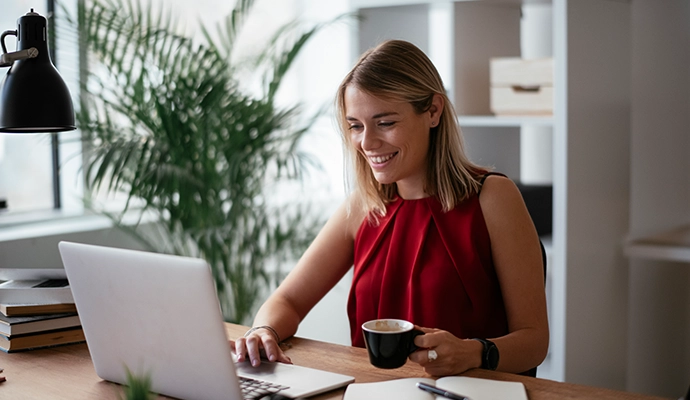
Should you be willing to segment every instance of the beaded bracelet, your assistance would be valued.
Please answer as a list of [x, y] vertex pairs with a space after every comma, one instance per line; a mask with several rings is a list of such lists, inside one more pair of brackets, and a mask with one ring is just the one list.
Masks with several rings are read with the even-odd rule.
[[276, 330], [270, 326], [266, 325], [262, 325], [262, 326], [253, 327], [246, 332], [243, 337], [247, 338], [246, 337], [255, 331], [259, 329], [265, 329], [272, 333], [272, 334], [275, 338], [277, 343], [281, 342], [280, 338]]

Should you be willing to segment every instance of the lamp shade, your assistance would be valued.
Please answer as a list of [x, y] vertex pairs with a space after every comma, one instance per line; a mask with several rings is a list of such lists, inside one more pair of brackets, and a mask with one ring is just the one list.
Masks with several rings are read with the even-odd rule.
[[[47, 42], [47, 22], [44, 17], [32, 11], [19, 18], [17, 32], [17, 51], [34, 48], [38, 50], [37, 57], [14, 61], [7, 74], [0, 89], [0, 132], [17, 133], [57, 132], [76, 129], [74, 109], [68, 88], [50, 59]], [[3, 41], [3, 51], [5, 46]]]

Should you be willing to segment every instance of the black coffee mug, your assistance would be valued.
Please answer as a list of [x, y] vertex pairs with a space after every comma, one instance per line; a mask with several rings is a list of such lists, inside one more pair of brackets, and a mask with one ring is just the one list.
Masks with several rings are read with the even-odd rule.
[[405, 364], [408, 356], [419, 348], [414, 343], [414, 338], [419, 335], [424, 334], [422, 331], [415, 329], [412, 323], [404, 320], [394, 319], [380, 319], [368, 321], [362, 325], [362, 329], [365, 342], [371, 364], [377, 367], [388, 369], [399, 368]]

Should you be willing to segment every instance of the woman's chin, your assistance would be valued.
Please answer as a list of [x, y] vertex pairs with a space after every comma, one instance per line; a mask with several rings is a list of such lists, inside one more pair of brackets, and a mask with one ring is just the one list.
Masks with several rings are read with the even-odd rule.
[[374, 173], [374, 177], [379, 184], [391, 184], [395, 183], [395, 180], [389, 177]]

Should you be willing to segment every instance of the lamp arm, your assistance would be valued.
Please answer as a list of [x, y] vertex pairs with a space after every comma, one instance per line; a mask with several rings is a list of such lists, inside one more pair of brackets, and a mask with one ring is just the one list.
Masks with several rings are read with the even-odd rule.
[[0, 57], [0, 67], [8, 67], [12, 65], [14, 61], [37, 57], [39, 53], [37, 48], [33, 47], [23, 50], [12, 52], [7, 52], [5, 41], [5, 37], [9, 35], [17, 36], [17, 30], [8, 30], [3, 32], [0, 36], [0, 45], [1, 45], [3, 54]]
[[27, 49], [13, 52], [5, 53], [0, 56], [0, 67], [8, 67], [12, 65], [14, 61], [32, 58], [36, 58], [40, 52], [34, 47]]

